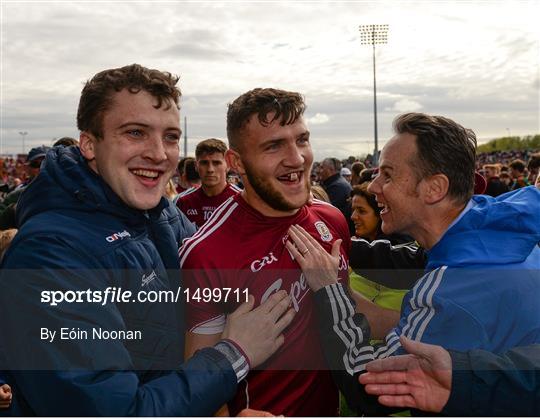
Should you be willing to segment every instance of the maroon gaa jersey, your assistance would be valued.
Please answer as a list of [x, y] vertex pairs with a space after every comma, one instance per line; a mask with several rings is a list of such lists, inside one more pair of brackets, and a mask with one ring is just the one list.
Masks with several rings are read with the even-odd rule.
[[208, 220], [217, 207], [218, 207], [228, 198], [241, 192], [241, 189], [234, 185], [228, 184], [220, 194], [210, 197], [205, 194], [202, 187], [190, 188], [180, 195], [177, 201], [177, 206], [187, 217], [191, 221], [199, 228]]
[[[203, 227], [191, 238], [185, 241], [179, 252], [180, 261], [183, 271], [184, 289], [189, 289], [193, 297], [195, 289], [215, 291], [212, 298], [191, 298], [187, 304], [187, 327], [190, 332], [202, 334], [221, 334], [225, 324], [227, 314], [235, 310], [247, 297], [248, 293], [255, 297], [255, 307], [281, 289], [286, 290], [292, 299], [292, 305], [297, 312], [291, 324], [284, 332], [285, 341], [281, 348], [261, 366], [250, 372], [245, 380], [240, 383], [235, 397], [229, 404], [230, 415], [234, 416], [242, 409], [247, 408], [268, 411], [275, 415], [296, 416], [336, 416], [338, 412], [338, 391], [334, 385], [321, 351], [312, 293], [299, 266], [285, 246], [289, 227], [294, 224], [299, 224], [315, 238], [329, 252], [335, 239], [342, 239], [339, 273], [339, 280], [348, 284], [348, 254], [350, 243], [348, 226], [342, 213], [331, 205], [315, 199], [312, 204], [304, 205], [295, 215], [283, 217], [267, 217], [248, 205], [241, 195], [237, 195], [224, 202]], [[227, 288], [233, 290], [226, 299]]]

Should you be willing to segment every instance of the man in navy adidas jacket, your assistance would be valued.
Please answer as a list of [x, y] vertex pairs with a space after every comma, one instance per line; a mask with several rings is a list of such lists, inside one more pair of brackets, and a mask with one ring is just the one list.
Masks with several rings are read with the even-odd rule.
[[[381, 413], [370, 410], [372, 398], [365, 395], [357, 377], [369, 361], [403, 353], [400, 336], [440, 346], [455, 351], [481, 349], [500, 354], [514, 347], [540, 343], [540, 246], [540, 191], [532, 186], [494, 198], [482, 195], [473, 196], [476, 139], [473, 132], [447, 118], [416, 113], [400, 115], [394, 122], [396, 134], [383, 148], [379, 173], [369, 188], [383, 208], [381, 213], [383, 233], [409, 233], [427, 252], [426, 272], [404, 298], [399, 323], [386, 337], [382, 345], [376, 347], [369, 345], [369, 326], [361, 313], [356, 313], [354, 300], [347, 295], [348, 291], [334, 281], [336, 276], [318, 268], [337, 264], [327, 253], [315, 247], [305, 254], [296, 256], [316, 297], [325, 355], [350, 406], [364, 413]], [[299, 237], [304, 243], [307, 237]]]
[[268, 306], [249, 311], [252, 301], [231, 315], [222, 340], [213, 347], [201, 350], [183, 365], [183, 301], [177, 253], [181, 241], [196, 230], [162, 194], [177, 165], [180, 131], [178, 106], [180, 93], [173, 75], [135, 65], [100, 72], [85, 84], [81, 97], [77, 116], [81, 147], [55, 148], [48, 153], [41, 173], [22, 195], [17, 208], [19, 231], [3, 259], [0, 274], [0, 358], [6, 381], [13, 390], [13, 402], [7, 413], [15, 415], [80, 416], [209, 416], [235, 394], [237, 384], [251, 368], [264, 361], [278, 347], [280, 330], [274, 323], [281, 314], [287, 311], [279, 326], [284, 328], [292, 317], [287, 296], [276, 294]]

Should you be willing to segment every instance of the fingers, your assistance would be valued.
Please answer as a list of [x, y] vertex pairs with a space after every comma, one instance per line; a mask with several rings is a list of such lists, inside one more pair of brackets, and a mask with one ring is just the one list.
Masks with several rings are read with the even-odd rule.
[[251, 409], [247, 408], [248, 409], [244, 409], [238, 413], [237, 417], [275, 417], [270, 412]]
[[386, 358], [372, 361], [367, 364], [366, 368], [368, 372], [374, 372], [378, 373], [390, 370], [407, 370], [409, 363], [415, 358], [411, 355], [401, 355], [397, 356], [393, 356]]
[[231, 315], [234, 316], [245, 314], [252, 310], [255, 302], [255, 299], [253, 295], [249, 295], [248, 300], [248, 301], [240, 305]]
[[391, 396], [386, 395], [378, 397], [378, 402], [383, 405], [391, 407], [401, 407], [414, 408], [418, 408], [417, 404], [414, 399], [411, 395], [407, 395]]
[[332, 246], [331, 255], [338, 258], [340, 257], [340, 246], [341, 248], [342, 239], [337, 239], [333, 244]]
[[285, 244], [286, 248], [287, 248], [294, 258], [299, 264], [302, 269], [303, 265], [304, 260], [303, 256], [299, 251], [297, 247], [289, 241], [288, 240]]
[[283, 345], [284, 341], [284, 337], [283, 335], [279, 335], [274, 341], [274, 343], [272, 349], [272, 353], [274, 353]]
[[281, 301], [287, 307], [290, 301], [287, 292], [284, 290], [280, 290], [269, 297], [266, 301], [256, 308], [257, 311], [261, 311], [265, 313], [270, 313]]
[[290, 227], [288, 232], [290, 237], [293, 241], [295, 245], [303, 256], [307, 254], [307, 252], [311, 252], [314, 250], [313, 246], [307, 239], [299, 230], [295, 225]]
[[375, 395], [404, 395], [411, 394], [412, 390], [411, 386], [401, 383], [403, 384], [369, 384], [364, 387], [367, 393]]
[[288, 232], [292, 230], [300, 239], [302, 243], [308, 247], [311, 250], [309, 251], [316, 250], [326, 251], [314, 237], [310, 234], [302, 227], [299, 225], [292, 225]]
[[277, 333], [281, 333], [285, 328], [289, 326], [289, 325], [292, 321], [296, 313], [296, 311], [292, 308], [288, 310], [286, 314], [281, 317], [276, 323], [276, 329]]
[[285, 291], [282, 292], [285, 292], [285, 298], [283, 298], [272, 307], [269, 312], [272, 322], [275, 323], [287, 310], [290, 306], [291, 301]]
[[360, 375], [359, 379], [360, 383], [365, 385], [370, 384], [392, 384], [407, 383], [407, 372], [403, 371], [385, 371], [387, 372], [369, 373], [365, 373]]

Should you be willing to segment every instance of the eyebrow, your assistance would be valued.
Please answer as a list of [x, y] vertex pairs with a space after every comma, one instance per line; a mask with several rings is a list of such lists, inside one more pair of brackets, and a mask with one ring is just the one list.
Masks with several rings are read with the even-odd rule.
[[[283, 142], [287, 140], [284, 138], [275, 138], [263, 142], [258, 145], [262, 148], [272, 144], [278, 144]], [[297, 137], [296, 135], [296, 139], [298, 139], [311, 136], [310, 135], [310, 131], [306, 130], [298, 135]]]
[[[121, 129], [130, 126], [138, 126], [146, 128], [150, 127], [150, 125], [144, 123], [138, 122], [127, 122], [122, 124], [116, 129]], [[167, 131], [171, 130], [178, 131], [181, 135], [182, 131], [179, 127], [169, 127], [164, 130]]]

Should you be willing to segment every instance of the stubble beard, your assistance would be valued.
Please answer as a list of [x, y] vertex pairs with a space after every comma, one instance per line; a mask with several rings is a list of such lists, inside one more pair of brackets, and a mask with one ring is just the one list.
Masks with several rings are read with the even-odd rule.
[[305, 201], [299, 206], [293, 204], [285, 199], [285, 197], [270, 184], [266, 182], [252, 170], [249, 164], [243, 161], [246, 176], [250, 184], [261, 199], [274, 210], [285, 212], [295, 210], [306, 204], [309, 198], [310, 184], [308, 180], [303, 175], [305, 185], [307, 192]]

